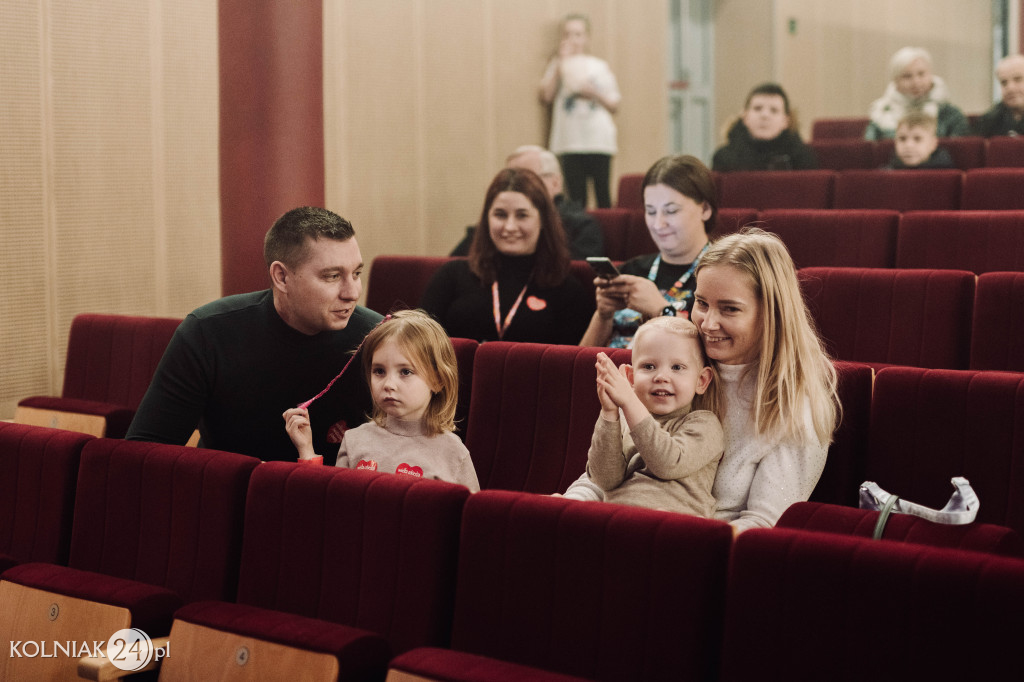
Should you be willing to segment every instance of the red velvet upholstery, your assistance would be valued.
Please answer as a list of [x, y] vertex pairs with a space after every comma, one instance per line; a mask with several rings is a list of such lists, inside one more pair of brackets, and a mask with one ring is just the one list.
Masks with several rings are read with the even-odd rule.
[[831, 208], [835, 173], [829, 170], [802, 170], [798, 171], [751, 171], [724, 173], [720, 174], [720, 185], [719, 206], [724, 207], [751, 207], [760, 210], [775, 208], [795, 208], [822, 209]]
[[899, 211], [920, 210], [954, 210], [960, 208], [960, 201], [963, 171], [955, 169], [905, 170], [894, 171], [872, 170], [851, 170], [838, 172], [835, 181], [834, 208], [890, 209]]
[[718, 212], [716, 225], [710, 236], [713, 239], [733, 233], [737, 232], [745, 226], [755, 223], [758, 219], [758, 214], [755, 209], [747, 208], [720, 208]]
[[812, 141], [827, 139], [851, 138], [863, 139], [870, 118], [864, 117], [838, 117], [817, 119], [812, 124]]
[[593, 429], [600, 411], [595, 386], [595, 360], [597, 352], [606, 350], [617, 364], [628, 362], [631, 355], [628, 350], [611, 351], [607, 349], [570, 346], [499, 342], [481, 344], [476, 356], [467, 442], [482, 488], [496, 488], [549, 494], [563, 491], [584, 472]]
[[967, 368], [969, 359], [970, 325], [975, 287], [974, 274], [965, 271], [850, 268], [804, 268], [799, 271], [801, 289], [820, 332], [833, 357], [844, 360], [938, 368]]
[[88, 435], [55, 429], [0, 422], [0, 552], [9, 558], [0, 565], [0, 571], [17, 560], [66, 564], [69, 551], [76, 486], [81, 452], [85, 444], [94, 439]]
[[1024, 209], [1024, 169], [1016, 168], [980, 168], [971, 170], [965, 174], [962, 191], [961, 208], [967, 210], [1017, 210]]
[[444, 680], [446, 682], [589, 682], [588, 679], [544, 670], [537, 668], [478, 655], [455, 651], [425, 647], [412, 650], [392, 659], [389, 668], [414, 675], [429, 675], [428, 679]]
[[761, 212], [760, 217], [764, 228], [779, 235], [785, 243], [797, 267], [828, 266], [891, 268], [894, 262], [899, 218], [898, 212], [885, 210], [813, 210], [775, 209]]
[[153, 636], [164, 635], [169, 631], [173, 612], [182, 605], [182, 599], [178, 594], [164, 587], [72, 568], [42, 563], [26, 563], [7, 570], [3, 575], [3, 580], [36, 589], [127, 609], [131, 617], [131, 626], [140, 629]]
[[809, 143], [818, 160], [818, 167], [822, 169], [838, 170], [857, 169], [870, 169], [878, 166], [875, 160], [875, 142], [867, 140], [851, 138], [837, 139], [814, 140]]
[[944, 138], [939, 141], [940, 146], [945, 148], [950, 153], [955, 167], [962, 170], [968, 170], [986, 166], [986, 138], [974, 136], [964, 136], [953, 138]]
[[999, 136], [987, 139], [986, 167], [1024, 167], [1024, 138], [1018, 137]]
[[404, 309], [413, 309], [419, 306], [420, 299], [435, 271], [453, 258], [445, 257], [407, 256], [396, 256], [382, 255], [374, 258], [371, 264], [367, 285], [366, 300], [366, 307], [382, 314]]
[[980, 370], [999, 370], [1024, 372], [1024, 272], [992, 272], [983, 274], [977, 280], [972, 331], [970, 368]]
[[628, 236], [632, 219], [632, 214], [638, 209], [612, 208], [598, 208], [588, 210], [588, 213], [596, 219], [600, 225], [602, 230], [605, 255], [614, 261], [621, 261], [626, 259]]
[[988, 680], [1016, 678], [1024, 663], [1021, 652], [1019, 618], [1024, 606], [1024, 561], [991, 555], [785, 529], [764, 529], [744, 532], [735, 541], [729, 575], [721, 682], [876, 679], [881, 680]]
[[949, 480], [956, 475], [966, 477], [977, 493], [980, 503], [977, 522], [1008, 526], [1024, 534], [1024, 374], [1015, 373], [887, 368], [877, 373], [873, 397], [866, 479], [874, 481], [890, 493], [933, 508], [942, 508], [954, 490]]
[[[228, 604], [221, 602], [197, 602], [184, 606], [175, 612], [175, 619], [212, 629], [267, 641], [302, 650], [332, 655], [338, 660], [338, 680], [380, 680], [390, 657], [388, 644], [381, 636], [366, 631], [321, 620], [239, 604]], [[296, 671], [296, 679], [301, 678], [301, 671]]]
[[977, 274], [994, 271], [1024, 271], [1024, 211], [935, 211], [931, 212], [910, 212], [901, 216], [897, 241], [896, 268], [924, 268], [969, 270]]
[[181, 446], [95, 438], [84, 447], [79, 474], [69, 564], [75, 568], [164, 587], [180, 595], [186, 601], [233, 598], [236, 586], [244, 504], [249, 477], [259, 462], [254, 458], [236, 454]]
[[62, 397], [32, 397], [21, 400], [19, 406], [105, 416], [107, 420], [106, 437], [122, 438], [147, 389], [157, 366], [170, 339], [181, 319], [118, 315], [80, 314], [72, 321], [66, 359]]
[[723, 523], [689, 516], [610, 504], [583, 503], [557, 498], [501, 491], [483, 491], [467, 501], [464, 517], [452, 649], [594, 680], [713, 680], [720, 633], [725, 571], [732, 531]]
[[416, 646], [446, 646], [449, 640], [461, 513], [469, 491], [463, 486], [408, 476], [284, 463], [264, 463], [252, 475], [247, 507], [237, 603], [334, 622], [380, 634], [388, 640], [395, 654]]
[[[1024, 538], [1012, 529], [994, 524], [975, 523], [966, 525], [951, 525], [935, 523], [909, 514], [892, 514], [887, 521], [882, 539], [889, 541], [899, 541], [941, 547], [985, 552], [1007, 556], [1024, 557]], [[819, 531], [872, 538], [880, 512], [851, 507], [813, 502], [801, 502], [790, 506], [777, 523], [775, 527]]]
[[838, 390], [842, 411], [841, 420], [830, 445], [824, 470], [811, 496], [812, 500], [837, 504], [856, 505], [858, 500], [858, 487], [864, 480], [867, 452], [867, 440], [874, 373], [870, 366], [851, 362], [835, 362], [839, 381]]
[[644, 206], [641, 187], [645, 173], [628, 173], [620, 175], [618, 186], [616, 201], [616, 208], [638, 209], [642, 210]]
[[456, 424], [456, 431], [464, 440], [468, 422], [469, 407], [471, 402], [472, 379], [475, 354], [480, 344], [476, 340], [460, 338], [451, 338], [455, 352], [459, 378], [459, 393], [455, 416]]

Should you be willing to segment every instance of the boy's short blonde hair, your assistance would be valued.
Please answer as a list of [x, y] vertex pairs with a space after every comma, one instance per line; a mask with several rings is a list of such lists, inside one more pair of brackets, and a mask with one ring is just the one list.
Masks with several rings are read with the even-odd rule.
[[673, 316], [660, 316], [652, 318], [640, 326], [634, 336], [633, 347], [635, 351], [645, 331], [660, 329], [695, 341], [698, 352], [698, 358], [704, 367], [710, 368], [712, 372], [712, 379], [704, 393], [695, 395], [693, 401], [693, 409], [701, 409], [708, 410], [720, 416], [720, 403], [717, 388], [718, 373], [716, 368], [706, 353], [703, 343], [702, 335], [694, 323], [685, 317]]
[[898, 121], [897, 130], [901, 127], [912, 128], [916, 127], [925, 128], [934, 135], [937, 133], [937, 118], [922, 110], [918, 109], [911, 109]]
[[[402, 310], [390, 315], [366, 336], [361, 347], [363, 368], [367, 383], [370, 384], [374, 352], [387, 341], [394, 339], [413, 366], [431, 388], [433, 394], [424, 416], [427, 435], [437, 435], [454, 430], [454, 420], [458, 397], [458, 368], [453, 345], [441, 325], [422, 310]], [[383, 427], [387, 416], [375, 403], [372, 416], [373, 421]]]

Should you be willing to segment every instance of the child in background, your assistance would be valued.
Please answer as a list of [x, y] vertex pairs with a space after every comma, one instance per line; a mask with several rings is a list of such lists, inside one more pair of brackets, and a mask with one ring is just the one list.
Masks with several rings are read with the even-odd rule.
[[788, 97], [782, 87], [775, 83], [764, 83], [754, 88], [748, 95], [742, 115], [730, 125], [727, 134], [727, 143], [716, 150], [712, 160], [712, 170], [722, 172], [762, 170], [796, 170], [817, 169], [818, 163], [814, 151], [802, 141], [792, 115]]
[[[479, 491], [479, 484], [468, 450], [453, 432], [458, 388], [458, 376], [454, 350], [451, 342], [439, 324], [421, 310], [408, 310], [395, 313], [371, 331], [363, 341], [363, 364], [374, 405], [372, 421], [345, 432], [338, 454], [336, 466], [412, 475], [463, 484], [473, 492]], [[323, 461], [313, 451], [308, 411], [302, 408], [292, 408], [283, 413], [287, 431], [298, 451], [300, 461]]]
[[891, 169], [926, 169], [955, 168], [954, 163], [948, 151], [938, 146], [936, 118], [921, 110], [913, 110], [902, 117], [897, 125], [893, 158], [885, 167]]
[[596, 425], [588, 455], [587, 474], [605, 493], [605, 501], [679, 512], [709, 518], [713, 516], [716, 504], [711, 492], [718, 466], [724, 452], [724, 432], [714, 411], [717, 401], [713, 383], [714, 371], [705, 354], [698, 331], [693, 323], [680, 317], [664, 316], [652, 318], [638, 329], [634, 341], [631, 364], [617, 368], [604, 352], [597, 355], [597, 389], [602, 411]]

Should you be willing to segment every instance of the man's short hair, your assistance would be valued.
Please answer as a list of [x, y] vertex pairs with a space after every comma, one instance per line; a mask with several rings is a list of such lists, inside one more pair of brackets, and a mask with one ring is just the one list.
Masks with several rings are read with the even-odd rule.
[[537, 153], [541, 163], [541, 175], [552, 174], [561, 177], [562, 171], [560, 163], [556, 155], [544, 147], [537, 145], [522, 145], [509, 154], [506, 160], [506, 164], [510, 163], [515, 159], [529, 153]]
[[274, 261], [280, 261], [292, 270], [298, 267], [309, 257], [309, 240], [315, 241], [322, 238], [345, 242], [356, 235], [350, 222], [327, 209], [307, 206], [293, 209], [282, 215], [267, 232], [264, 243], [264, 256], [268, 269]]

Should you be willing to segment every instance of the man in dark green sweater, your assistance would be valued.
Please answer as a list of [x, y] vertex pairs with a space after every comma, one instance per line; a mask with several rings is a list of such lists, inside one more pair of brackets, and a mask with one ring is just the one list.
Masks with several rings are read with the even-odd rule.
[[[362, 257], [350, 222], [322, 208], [304, 207], [291, 210], [276, 221], [265, 237], [264, 253], [271, 280], [270, 290], [229, 296], [203, 306], [190, 313], [176, 330], [151, 383], [125, 438], [183, 445], [197, 427], [201, 433], [200, 446], [256, 456], [263, 460], [294, 460], [297, 456], [283, 426], [282, 412], [317, 395], [335, 377], [371, 328], [381, 319], [381, 315], [355, 304], [361, 292]], [[316, 451], [325, 454], [325, 464], [332, 464], [345, 428], [363, 423], [372, 403], [360, 371], [347, 371], [325, 395], [309, 406]]]

